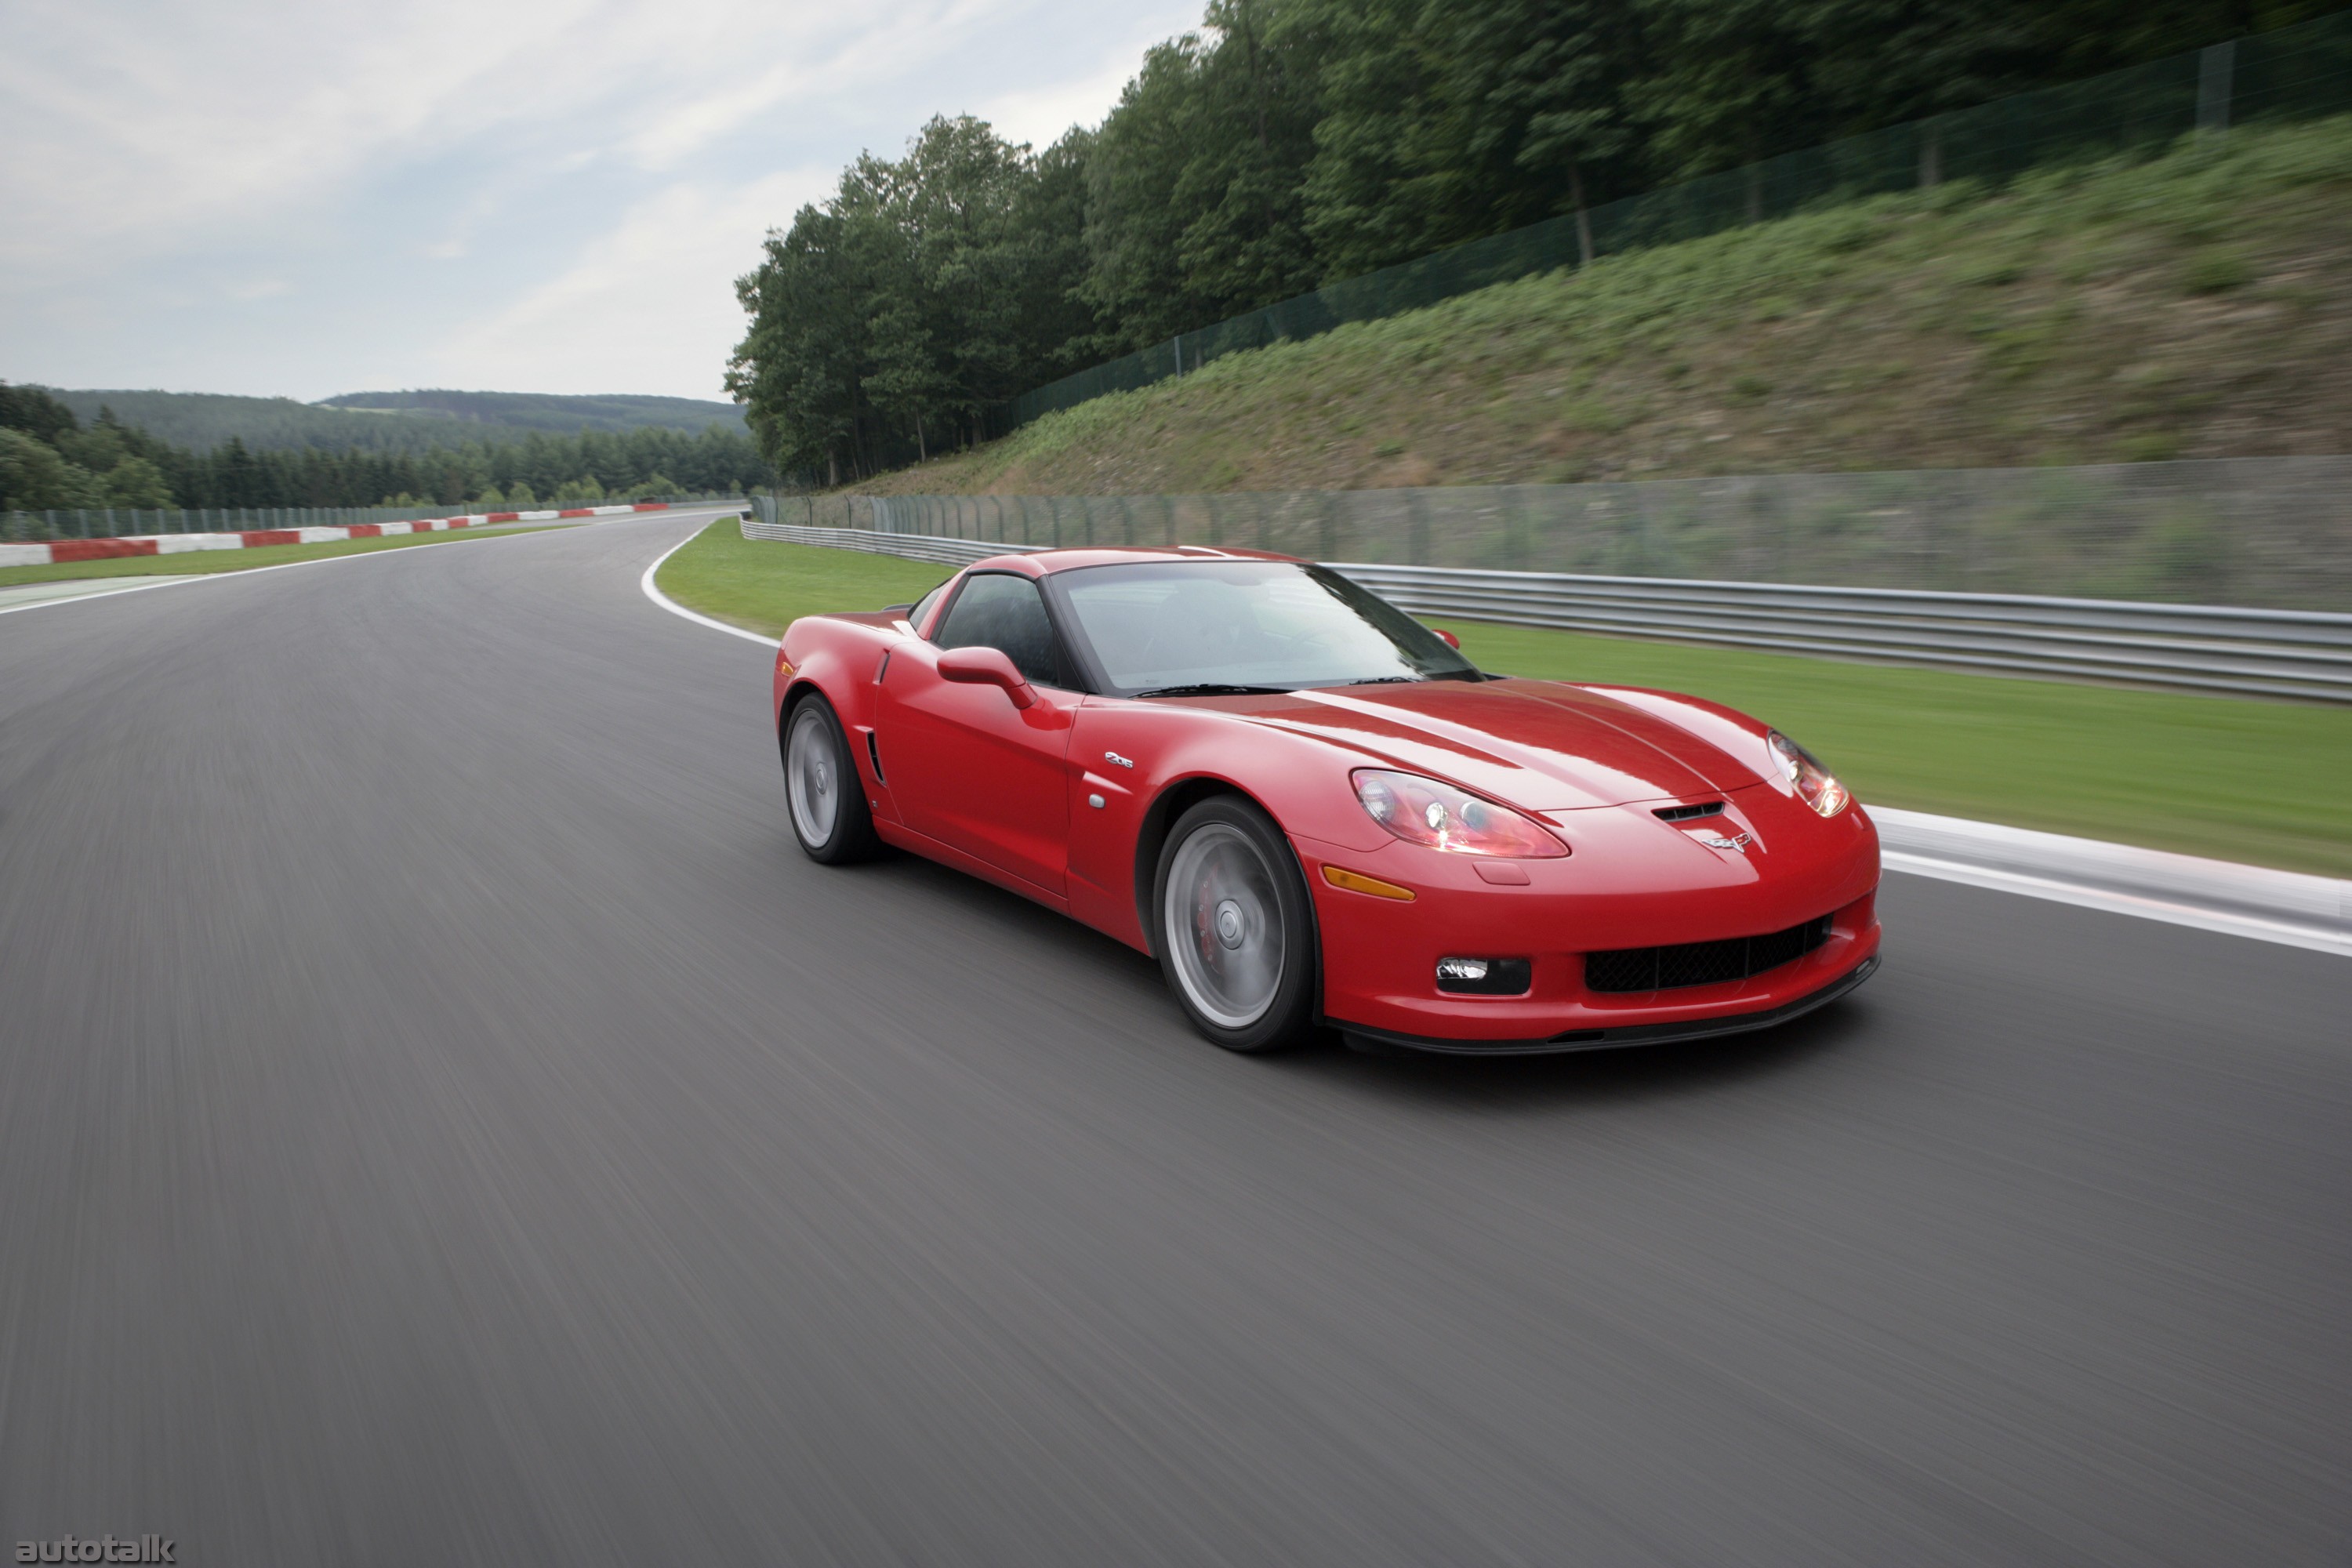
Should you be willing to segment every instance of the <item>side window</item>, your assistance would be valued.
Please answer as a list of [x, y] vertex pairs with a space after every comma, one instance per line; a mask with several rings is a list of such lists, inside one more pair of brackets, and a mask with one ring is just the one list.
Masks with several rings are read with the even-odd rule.
[[934, 641], [942, 648], [983, 646], [1000, 648], [1031, 682], [1066, 688], [1072, 683], [1063, 675], [1054, 634], [1036, 584], [1026, 577], [1000, 572], [971, 575], [951, 605]]
[[919, 632], [933, 605], [952, 580], [952, 576], [948, 583], [943, 583], [922, 596], [908, 612], [908, 620]]

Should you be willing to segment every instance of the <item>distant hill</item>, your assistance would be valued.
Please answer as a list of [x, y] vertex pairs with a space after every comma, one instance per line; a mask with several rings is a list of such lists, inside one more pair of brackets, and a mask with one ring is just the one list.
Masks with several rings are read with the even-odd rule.
[[731, 403], [626, 395], [583, 396], [433, 390], [349, 394], [311, 405], [290, 399], [129, 390], [45, 388], [87, 424], [110, 406], [120, 419], [173, 444], [205, 450], [240, 437], [249, 448], [415, 452], [466, 443], [510, 439], [531, 431], [565, 435], [654, 427], [699, 432], [714, 423], [737, 433], [743, 429], [742, 411]]
[[392, 393], [352, 393], [322, 400], [318, 407], [452, 418], [471, 423], [572, 434], [585, 429], [623, 430], [650, 426], [698, 431], [715, 422], [740, 428], [743, 424], [743, 409], [730, 403], [662, 396], [625, 395], [568, 395], [429, 389]]

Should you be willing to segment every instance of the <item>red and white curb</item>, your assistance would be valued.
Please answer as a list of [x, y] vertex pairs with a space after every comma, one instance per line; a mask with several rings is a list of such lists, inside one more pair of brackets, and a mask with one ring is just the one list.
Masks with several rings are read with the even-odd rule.
[[521, 522], [610, 516], [671, 510], [668, 502], [646, 502], [597, 507], [490, 513], [368, 524], [206, 533], [166, 534], [0, 545], [0, 567], [71, 563], [214, 550], [229, 550], [328, 542]]

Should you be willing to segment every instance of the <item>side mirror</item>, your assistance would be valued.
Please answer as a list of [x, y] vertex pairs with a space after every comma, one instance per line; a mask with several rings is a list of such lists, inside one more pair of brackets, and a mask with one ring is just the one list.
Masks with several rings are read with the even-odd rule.
[[1003, 651], [995, 647], [976, 646], [946, 650], [940, 656], [937, 668], [941, 678], [950, 682], [995, 685], [1004, 691], [1016, 709], [1027, 709], [1036, 700], [1028, 681]]
[[1457, 637], [1449, 630], [1440, 627], [1433, 627], [1430, 628], [1450, 647], [1458, 650], [1461, 645]]

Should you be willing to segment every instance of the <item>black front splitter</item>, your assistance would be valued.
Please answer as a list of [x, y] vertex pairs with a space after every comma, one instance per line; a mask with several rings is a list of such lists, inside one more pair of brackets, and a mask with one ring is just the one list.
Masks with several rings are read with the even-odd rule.
[[1416, 1037], [1328, 1020], [1329, 1025], [1348, 1036], [1378, 1047], [1397, 1047], [1443, 1054], [1477, 1056], [1548, 1054], [1625, 1047], [1705, 1038], [1772, 1027], [1838, 1000], [1867, 979], [1880, 964], [1880, 955], [1874, 954], [1816, 991], [1771, 1009], [1696, 1020], [1574, 1031], [1543, 1038], [1480, 1041]]

